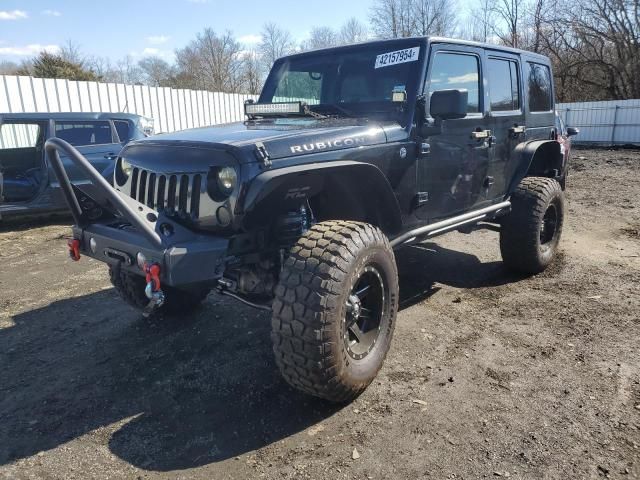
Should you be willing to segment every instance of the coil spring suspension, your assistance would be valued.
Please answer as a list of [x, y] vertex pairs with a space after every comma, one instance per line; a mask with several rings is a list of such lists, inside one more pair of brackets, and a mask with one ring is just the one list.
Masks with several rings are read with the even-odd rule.
[[298, 210], [289, 212], [278, 218], [276, 225], [276, 236], [279, 247], [289, 247], [292, 245], [308, 230], [311, 223], [310, 212], [306, 205], [302, 205]]

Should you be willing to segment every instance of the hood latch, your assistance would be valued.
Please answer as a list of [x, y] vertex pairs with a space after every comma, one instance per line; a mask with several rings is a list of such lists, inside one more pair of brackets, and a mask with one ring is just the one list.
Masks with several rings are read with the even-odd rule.
[[261, 162], [263, 167], [267, 168], [271, 167], [272, 163], [270, 159], [269, 154], [265, 146], [262, 142], [256, 142], [255, 145], [256, 148], [255, 153], [256, 158]]

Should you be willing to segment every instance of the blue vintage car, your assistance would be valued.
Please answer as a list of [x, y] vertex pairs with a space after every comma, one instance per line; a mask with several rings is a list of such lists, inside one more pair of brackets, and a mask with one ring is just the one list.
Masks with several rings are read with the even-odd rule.
[[[68, 209], [60, 190], [59, 185], [44, 152], [45, 140], [54, 137], [61, 138], [77, 148], [108, 181], [112, 183], [115, 161], [122, 147], [131, 140], [139, 139], [153, 133], [152, 120], [138, 115], [121, 113], [9, 113], [0, 115], [0, 219], [22, 215], [62, 212]], [[77, 186], [91, 184], [63, 155], [62, 160], [72, 183]]]

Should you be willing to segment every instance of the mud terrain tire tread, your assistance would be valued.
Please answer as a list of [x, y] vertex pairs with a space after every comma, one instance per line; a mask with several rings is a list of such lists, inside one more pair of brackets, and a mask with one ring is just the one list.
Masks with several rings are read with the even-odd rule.
[[[144, 292], [146, 283], [144, 277], [122, 270], [109, 266], [109, 274], [111, 282], [121, 297], [131, 306], [139, 310], [143, 310], [147, 305], [149, 301]], [[165, 312], [174, 315], [183, 313], [187, 314], [198, 308], [208, 295], [210, 290], [203, 288], [197, 288], [187, 291], [166, 286], [162, 288], [165, 295], [165, 302], [158, 312]]]
[[[326, 221], [315, 225], [302, 236], [292, 248], [281, 273], [272, 307], [272, 341], [276, 362], [285, 380], [294, 387], [312, 395], [334, 402], [346, 402], [358, 396], [371, 382], [379, 370], [388, 351], [397, 312], [397, 294], [398, 290], [397, 269], [392, 249], [385, 235], [377, 228], [369, 224], [350, 221]], [[343, 355], [343, 345], [340, 339], [337, 343], [332, 329], [339, 320], [336, 315], [341, 297], [344, 293], [344, 281], [348, 278], [359, 253], [370, 247], [383, 248], [390, 257], [393, 274], [388, 278], [390, 293], [390, 332], [379, 356], [371, 362], [380, 361], [373, 369], [371, 378], [366, 381], [355, 381], [341, 377], [339, 355]]]
[[[518, 186], [511, 197], [512, 211], [501, 220], [500, 247], [503, 261], [508, 268], [521, 273], [534, 274], [542, 272], [553, 260], [562, 231], [564, 211], [564, 196], [560, 184], [554, 179], [543, 177], [525, 177]], [[542, 254], [540, 247], [540, 225], [548, 207], [554, 201], [558, 210], [558, 219], [554, 243], [547, 254]]]

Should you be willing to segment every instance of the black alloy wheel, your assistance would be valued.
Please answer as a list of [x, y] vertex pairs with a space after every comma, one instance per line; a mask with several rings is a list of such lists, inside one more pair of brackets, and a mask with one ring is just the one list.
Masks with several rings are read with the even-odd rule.
[[344, 342], [347, 353], [356, 360], [361, 360], [374, 348], [379, 336], [388, 295], [384, 280], [374, 265], [368, 265], [364, 269], [351, 291], [346, 303]]

